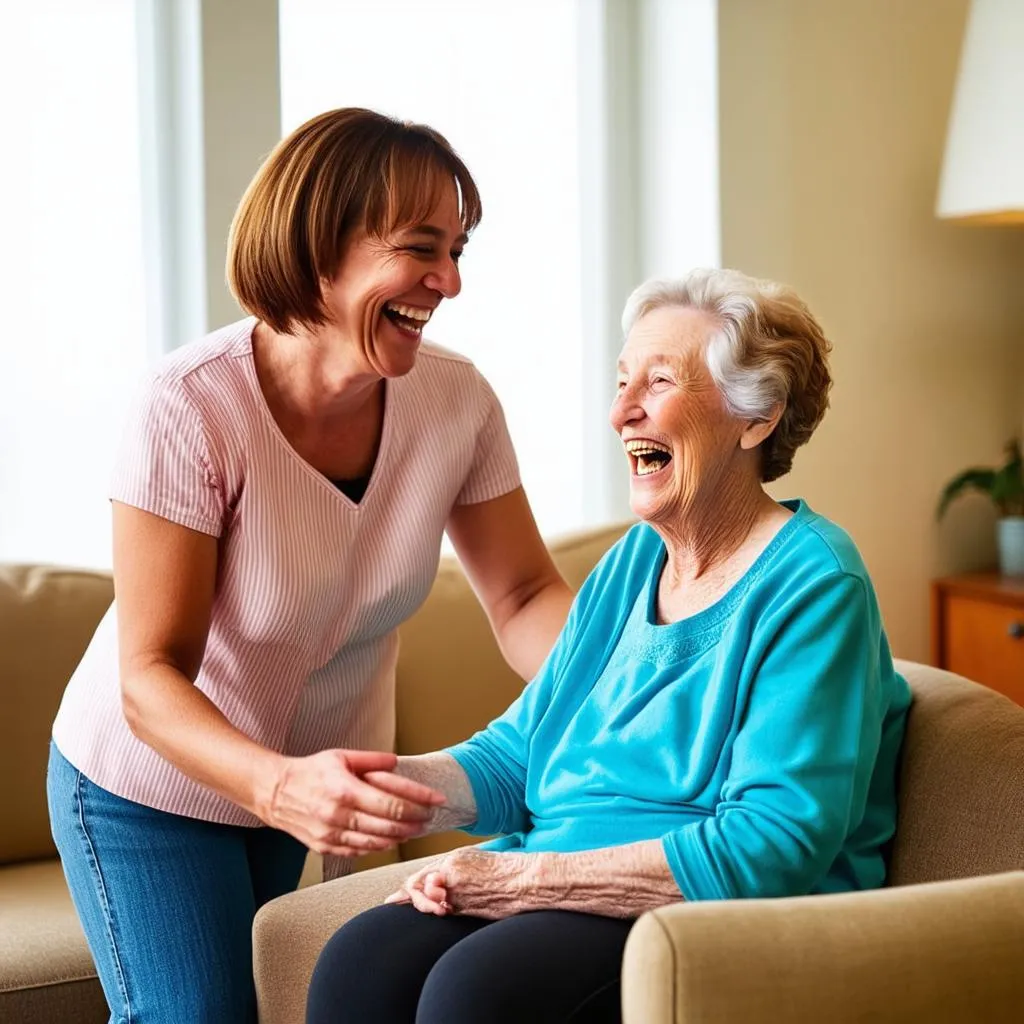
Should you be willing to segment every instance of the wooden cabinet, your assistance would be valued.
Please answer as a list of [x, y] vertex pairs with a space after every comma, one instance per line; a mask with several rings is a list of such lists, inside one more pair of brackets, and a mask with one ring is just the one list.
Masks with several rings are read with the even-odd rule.
[[990, 573], [986, 574], [967, 574], [934, 581], [932, 589], [932, 659], [934, 664], [986, 685], [1024, 705], [1024, 579], [1013, 579]]

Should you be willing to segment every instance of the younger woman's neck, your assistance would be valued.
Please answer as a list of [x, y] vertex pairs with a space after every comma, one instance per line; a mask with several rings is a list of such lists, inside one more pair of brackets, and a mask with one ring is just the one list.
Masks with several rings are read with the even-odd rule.
[[253, 331], [253, 354], [261, 383], [290, 414], [306, 417], [326, 417], [355, 414], [378, 400], [383, 378], [366, 367], [358, 357], [353, 346], [340, 336], [335, 328], [297, 329], [295, 333], [281, 334], [261, 322]]

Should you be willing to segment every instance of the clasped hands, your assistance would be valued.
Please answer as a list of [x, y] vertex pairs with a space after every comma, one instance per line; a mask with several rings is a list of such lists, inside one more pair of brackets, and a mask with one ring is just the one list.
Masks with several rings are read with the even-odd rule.
[[446, 802], [443, 793], [394, 773], [398, 758], [393, 753], [334, 749], [303, 757], [276, 756], [255, 801], [256, 814], [269, 825], [287, 832], [316, 852], [341, 857], [351, 857], [392, 848], [404, 840], [423, 834], [434, 810]]
[[[262, 796], [256, 800], [255, 812], [270, 826], [286, 831], [317, 853], [349, 858], [392, 848], [403, 841], [423, 834], [434, 810], [445, 803], [445, 794], [394, 773], [398, 758], [392, 753], [333, 749], [304, 757], [277, 756], [263, 784]], [[500, 854], [462, 847], [415, 872], [386, 902], [411, 903], [417, 910], [442, 916], [455, 912], [496, 920], [530, 909], [528, 898], [542, 855], [509, 852]]]

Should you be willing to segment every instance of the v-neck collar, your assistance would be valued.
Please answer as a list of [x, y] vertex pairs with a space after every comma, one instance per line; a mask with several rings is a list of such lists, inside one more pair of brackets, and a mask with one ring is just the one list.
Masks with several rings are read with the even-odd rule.
[[380, 441], [367, 486], [359, 502], [354, 502], [338, 488], [332, 480], [314, 467], [298, 453], [283, 432], [270, 409], [256, 373], [252, 334], [258, 320], [253, 318], [247, 333], [244, 353], [245, 373], [254, 398], [272, 434], [291, 459], [308, 475], [312, 477], [338, 501], [350, 510], [357, 512], [366, 506], [376, 487], [388, 449], [396, 414], [395, 390], [396, 380], [382, 378], [383, 392], [383, 420]]

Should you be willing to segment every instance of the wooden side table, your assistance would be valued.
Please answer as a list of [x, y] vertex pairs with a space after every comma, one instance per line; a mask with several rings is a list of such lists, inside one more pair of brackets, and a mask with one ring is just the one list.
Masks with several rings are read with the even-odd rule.
[[950, 670], [1003, 693], [1024, 706], [1024, 579], [1002, 577], [995, 573], [977, 573], [949, 577], [932, 582], [932, 660], [936, 666]]

